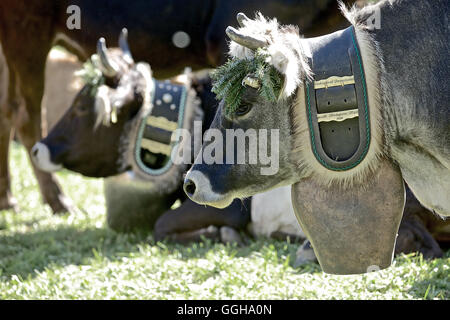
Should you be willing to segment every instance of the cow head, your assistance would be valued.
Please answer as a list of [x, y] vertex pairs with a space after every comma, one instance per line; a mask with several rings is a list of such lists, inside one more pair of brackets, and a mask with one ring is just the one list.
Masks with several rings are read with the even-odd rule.
[[84, 73], [87, 80], [85, 85], [76, 96], [71, 106], [45, 139], [37, 143], [33, 148], [32, 152], [33, 160], [39, 168], [45, 171], [54, 171], [63, 167], [87, 176], [96, 177], [103, 177], [117, 174], [126, 170], [126, 166], [121, 161], [123, 138], [126, 134], [130, 122], [138, 112], [142, 104], [146, 85], [151, 79], [151, 71], [149, 66], [145, 64], [135, 64], [127, 43], [127, 32], [125, 28], [118, 39], [120, 48], [106, 49], [105, 41], [102, 37], [97, 44], [97, 53], [91, 57], [91, 63], [85, 66]]
[[[184, 187], [186, 193], [193, 201], [218, 207], [225, 207], [231, 203], [234, 198], [244, 198], [277, 186], [286, 185], [298, 181], [301, 174], [298, 163], [292, 155], [293, 143], [292, 133], [294, 129], [292, 110], [295, 106], [297, 91], [303, 80], [309, 73], [309, 68], [306, 62], [297, 28], [290, 26], [280, 26], [276, 20], [267, 20], [259, 14], [254, 21], [249, 19], [241, 12], [237, 18], [241, 28], [228, 27], [226, 32], [230, 39], [230, 60], [217, 70], [214, 90], [222, 100], [210, 131], [223, 137], [223, 147], [220, 151], [224, 155], [222, 163], [204, 163], [201, 158], [210, 146], [208, 141], [204, 142], [203, 149], [186, 177]], [[239, 135], [243, 131], [248, 134], [245, 138], [249, 142], [256, 133], [257, 147], [250, 143], [236, 144], [240, 138], [232, 137], [230, 129]], [[274, 170], [266, 170], [268, 165], [260, 151], [266, 148], [271, 159], [278, 162]], [[241, 164], [235, 156], [243, 152], [246, 162]], [[229, 155], [234, 150], [234, 156]]]

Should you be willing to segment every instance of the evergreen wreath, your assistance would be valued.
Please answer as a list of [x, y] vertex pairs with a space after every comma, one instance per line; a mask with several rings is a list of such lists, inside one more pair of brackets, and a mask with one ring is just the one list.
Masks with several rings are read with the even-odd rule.
[[258, 92], [263, 98], [270, 102], [275, 102], [280, 95], [283, 84], [283, 76], [268, 62], [269, 55], [265, 49], [259, 48], [254, 53], [254, 57], [250, 59], [230, 59], [223, 65], [216, 69], [212, 76], [214, 83], [212, 90], [216, 95], [219, 100], [225, 99], [225, 113], [229, 115], [233, 114], [240, 105], [245, 86], [242, 82], [248, 76], [257, 80], [259, 85]]
[[83, 65], [83, 67], [81, 70], [77, 71], [76, 75], [80, 76], [85, 84], [91, 86], [91, 90], [90, 94], [94, 97], [96, 93], [98, 88], [99, 87], [104, 84], [104, 78], [102, 72], [96, 67], [92, 61], [92, 59], [88, 59]]

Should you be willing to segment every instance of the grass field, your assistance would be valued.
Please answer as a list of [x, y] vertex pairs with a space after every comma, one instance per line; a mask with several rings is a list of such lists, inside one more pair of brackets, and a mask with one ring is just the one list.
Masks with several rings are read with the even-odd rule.
[[23, 148], [14, 143], [11, 152], [11, 168], [13, 180], [13, 191], [20, 204], [21, 212], [0, 211], [0, 299], [231, 299], [450, 299], [450, 251], [441, 259], [425, 262], [421, 256], [411, 255], [397, 257], [392, 267], [384, 271], [358, 276], [333, 276], [322, 273], [319, 266], [312, 264], [296, 269], [292, 267], [297, 245], [265, 239], [253, 241], [246, 247], [227, 246], [208, 242], [185, 247], [154, 242], [151, 234], [118, 234], [108, 229], [105, 224], [105, 210], [101, 180], [89, 179], [67, 172], [58, 173], [58, 178], [65, 191], [80, 209], [78, 213], [62, 216], [53, 216], [48, 207], [41, 204], [38, 189]]

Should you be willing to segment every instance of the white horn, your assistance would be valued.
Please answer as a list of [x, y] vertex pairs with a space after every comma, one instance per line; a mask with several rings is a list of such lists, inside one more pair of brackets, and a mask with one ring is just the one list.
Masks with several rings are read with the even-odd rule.
[[112, 77], [116, 76], [119, 70], [118, 66], [112, 61], [108, 58], [107, 53], [106, 43], [104, 38], [103, 37], [98, 40], [97, 45], [97, 55], [99, 56], [100, 60], [103, 74], [108, 77]]
[[132, 56], [131, 51], [129, 47], [127, 37], [128, 39], [128, 30], [125, 28], [123, 28], [119, 37], [119, 46], [121, 49], [124, 55], [124, 58], [129, 65], [130, 65], [134, 64], [134, 60]]
[[245, 35], [241, 33], [237, 30], [231, 26], [227, 26], [226, 33], [231, 40], [239, 44], [252, 50], [255, 50], [259, 48], [265, 47], [268, 45], [267, 41], [253, 37]]
[[245, 22], [250, 20], [244, 13], [240, 12], [241, 13], [238, 13], [236, 18], [238, 22], [241, 27], [244, 27]]

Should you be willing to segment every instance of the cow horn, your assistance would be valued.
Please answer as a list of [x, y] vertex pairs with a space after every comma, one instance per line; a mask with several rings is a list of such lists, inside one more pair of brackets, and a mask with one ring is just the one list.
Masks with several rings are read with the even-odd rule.
[[119, 46], [121, 49], [124, 55], [124, 58], [129, 65], [130, 65], [134, 64], [134, 60], [132, 56], [131, 51], [129, 47], [127, 37], [128, 39], [128, 32], [127, 28], [123, 28], [120, 34], [119, 39]]
[[238, 13], [236, 18], [238, 22], [241, 27], [244, 27], [245, 22], [250, 20], [244, 13], [240, 12], [241, 13]]
[[248, 36], [241, 33], [237, 30], [231, 26], [227, 26], [226, 33], [231, 40], [234, 41], [239, 44], [252, 50], [255, 50], [259, 48], [265, 47], [268, 46], [267, 41], [259, 39], [255, 37]]
[[119, 70], [118, 66], [114, 63], [110, 61], [107, 55], [106, 43], [104, 38], [103, 37], [98, 40], [97, 45], [97, 53], [100, 59], [100, 65], [102, 68], [102, 72], [105, 76], [112, 77], [116, 76]]

